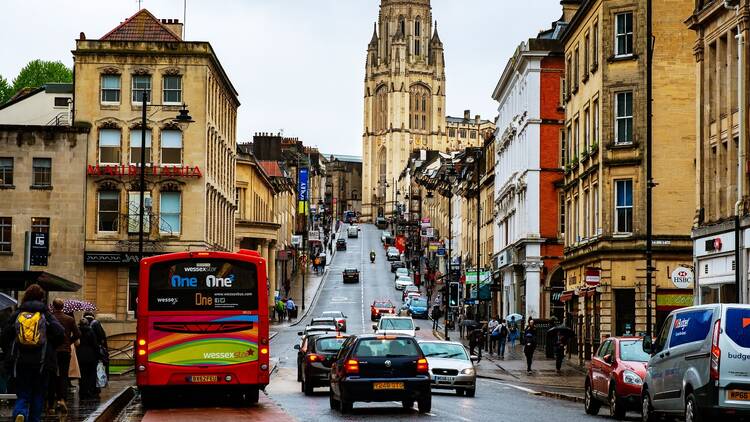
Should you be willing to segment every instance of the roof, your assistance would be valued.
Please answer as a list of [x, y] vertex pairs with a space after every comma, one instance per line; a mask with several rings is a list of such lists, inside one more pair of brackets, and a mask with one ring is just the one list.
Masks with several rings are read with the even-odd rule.
[[135, 14], [123, 22], [100, 39], [102, 41], [144, 41], [167, 42], [181, 42], [180, 37], [169, 29], [164, 25], [146, 9], [141, 9]]
[[[446, 116], [446, 123], [465, 124], [475, 125], [477, 124], [475, 119], [465, 119], [462, 117], [456, 117]], [[481, 120], [480, 119], [479, 124], [482, 124], [493, 123], [489, 120]]]
[[35, 95], [42, 92], [64, 94], [73, 94], [73, 83], [49, 83], [36, 88], [24, 88], [20, 90], [8, 101], [0, 105], [0, 110], [22, 101]]
[[265, 173], [270, 177], [285, 177], [279, 166], [278, 162], [274, 161], [260, 161], [259, 159], [258, 163]]
[[327, 154], [323, 154], [324, 156], [331, 157], [331, 161], [335, 160], [343, 162], [345, 162], [362, 163], [363, 161], [362, 157], [358, 156], [349, 155]]

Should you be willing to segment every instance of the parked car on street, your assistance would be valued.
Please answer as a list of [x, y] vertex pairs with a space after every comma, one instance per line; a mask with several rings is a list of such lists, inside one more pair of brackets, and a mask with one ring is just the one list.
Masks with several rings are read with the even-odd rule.
[[375, 300], [371, 306], [371, 321], [375, 321], [381, 318], [382, 315], [396, 315], [396, 308], [394, 304], [389, 300]]
[[414, 337], [395, 335], [384, 336], [363, 334], [351, 337], [345, 341], [331, 368], [329, 401], [331, 409], [338, 409], [343, 413], [351, 412], [355, 401], [376, 402], [400, 402], [405, 409], [411, 409], [417, 401], [419, 413], [428, 413], [431, 409], [431, 394], [428, 362]]
[[381, 243], [385, 243], [387, 238], [391, 237], [391, 233], [389, 231], [385, 230], [381, 232]]
[[377, 217], [375, 221], [375, 223], [377, 228], [382, 230], [387, 228], [388, 226], [388, 221], [383, 217]]
[[416, 287], [418, 286], [412, 284], [404, 287], [402, 295], [402, 301], [406, 300], [407, 297], [409, 293], [414, 292], [420, 293], [419, 292], [419, 287]]
[[456, 395], [465, 395], [469, 397], [474, 397], [476, 392], [476, 370], [474, 364], [479, 358], [475, 356], [470, 356], [464, 345], [459, 342], [436, 341], [430, 340], [421, 340], [419, 344], [428, 361], [431, 379], [431, 389], [455, 389]]
[[400, 267], [395, 269], [394, 280], [401, 276], [410, 276], [410, 273], [408, 269], [404, 267]]
[[343, 272], [343, 282], [346, 283], [358, 283], [359, 281], [359, 270], [355, 268], [346, 268]]
[[340, 331], [346, 332], [347, 324], [347, 316], [343, 312], [339, 311], [326, 311], [321, 314], [321, 318], [333, 318], [336, 322], [339, 327]]
[[388, 247], [387, 252], [387, 260], [390, 261], [397, 261], [401, 259], [401, 255], [399, 251], [396, 247], [390, 246], [392, 247]]
[[406, 265], [404, 262], [400, 261], [391, 261], [390, 264], [391, 272], [394, 272], [401, 268], [404, 268], [405, 270]]
[[413, 281], [411, 277], [405, 276], [401, 276], [403, 277], [398, 277], [395, 282], [394, 285], [397, 290], [402, 290], [407, 286], [414, 285]]
[[306, 395], [312, 395], [314, 387], [326, 387], [330, 385], [330, 368], [336, 356], [347, 337], [341, 335], [331, 334], [325, 334], [306, 339], [301, 345], [294, 345], [298, 352], [298, 368], [299, 380], [301, 383], [301, 391]]
[[653, 421], [662, 415], [684, 417], [687, 422], [706, 420], [737, 420], [750, 417], [750, 373], [749, 369], [750, 349], [750, 304], [712, 304], [682, 308], [671, 312], [665, 321], [659, 334], [653, 342], [647, 336], [643, 342], [643, 350], [650, 354], [642, 391], [641, 406], [644, 421]]
[[408, 314], [413, 318], [420, 318], [427, 319], [429, 313], [428, 311], [429, 305], [426, 297], [418, 296], [420, 292], [416, 292], [416, 296], [412, 296], [408, 297], [407, 308]]
[[400, 334], [404, 335], [415, 336], [415, 332], [421, 329], [415, 325], [411, 317], [383, 316], [377, 324], [373, 324], [373, 328], [376, 332], [376, 334], [387, 335], [392, 335]]
[[641, 388], [646, 374], [646, 363], [651, 356], [642, 350], [642, 339], [638, 337], [610, 337], [603, 342], [596, 353], [592, 358], [586, 375], [584, 406], [587, 414], [596, 415], [603, 403], [609, 406], [610, 416], [616, 419], [623, 419], [627, 411], [640, 409]]
[[346, 251], [347, 249], [347, 244], [346, 239], [340, 238], [336, 240], [336, 250], [338, 251], [342, 251], [340, 250]]

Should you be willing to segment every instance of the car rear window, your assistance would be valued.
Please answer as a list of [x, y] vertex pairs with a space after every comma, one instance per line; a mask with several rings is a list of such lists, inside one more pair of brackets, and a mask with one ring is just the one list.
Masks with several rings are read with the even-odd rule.
[[744, 308], [728, 308], [726, 311], [725, 333], [739, 346], [745, 348], [750, 348], [750, 309]]
[[332, 326], [336, 324], [336, 321], [333, 319], [317, 319], [312, 321], [310, 325], [315, 326]]
[[393, 304], [390, 302], [375, 302], [374, 306], [378, 308], [388, 308], [393, 307]]
[[411, 301], [411, 305], [415, 307], [427, 307], [427, 302], [424, 300], [420, 300], [416, 299]]
[[642, 340], [622, 340], [619, 342], [620, 352], [620, 359], [624, 361], [644, 362], [648, 362], [650, 358], [649, 354], [643, 351], [642, 344]]
[[320, 352], [327, 353], [325, 352], [333, 353], [338, 352], [346, 338], [342, 337], [335, 338], [326, 338], [318, 339], [316, 343], [316, 350]]
[[419, 350], [415, 341], [407, 338], [408, 339], [364, 339], [359, 342], [355, 351], [356, 357], [391, 357], [414, 356], [419, 355]]
[[380, 320], [379, 330], [410, 330], [414, 328], [413, 320], [409, 319], [401, 319], [385, 318]]
[[669, 345], [670, 348], [689, 343], [704, 340], [707, 336], [711, 327], [711, 323], [713, 315], [713, 309], [700, 309], [676, 314], [674, 319], [673, 328], [670, 336]]

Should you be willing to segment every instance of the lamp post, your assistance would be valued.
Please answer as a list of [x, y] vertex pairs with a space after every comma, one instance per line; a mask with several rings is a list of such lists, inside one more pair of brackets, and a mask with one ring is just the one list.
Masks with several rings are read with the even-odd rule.
[[[446, 315], [445, 322], [449, 314], [450, 305], [449, 298], [449, 288], [450, 284], [453, 280], [452, 261], [452, 200], [453, 196], [452, 189], [453, 185], [456, 181], [456, 176], [452, 165], [449, 169], [448, 174], [446, 178], [448, 182], [447, 194], [448, 202], [448, 250], [448, 282], [444, 284], [445, 289], [444, 296], [446, 311]], [[448, 333], [447, 323], [444, 323], [444, 336], [446, 341], [450, 340]]]
[[479, 309], [480, 272], [480, 242], [481, 230], [480, 189], [480, 164], [483, 153], [482, 148], [479, 147], [473, 150], [474, 155], [467, 158], [468, 163], [474, 163], [476, 183], [476, 217], [477, 221], [476, 232], [476, 253], [475, 257], [476, 281], [475, 316], [478, 317]]
[[[164, 105], [158, 104], [148, 104], [148, 99], [149, 91], [144, 90], [142, 94], [141, 133], [140, 163], [139, 186], [139, 227], [138, 250], [139, 262], [144, 258], [144, 231], [145, 209], [145, 194], [146, 146], [147, 107], [164, 107]], [[176, 123], [192, 123], [193, 121], [189, 113], [184, 102], [178, 116], [173, 119]]]

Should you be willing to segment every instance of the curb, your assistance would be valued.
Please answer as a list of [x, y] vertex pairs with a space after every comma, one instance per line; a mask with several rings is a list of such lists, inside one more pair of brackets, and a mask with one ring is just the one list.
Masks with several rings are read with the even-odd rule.
[[320, 283], [310, 304], [306, 309], [301, 316], [298, 316], [297, 320], [293, 323], [288, 326], [290, 327], [295, 327], [301, 323], [315, 306], [317, 302], [318, 298], [323, 286], [327, 281], [331, 270], [327, 267]]
[[545, 391], [539, 391], [539, 395], [551, 398], [579, 403], [584, 403], [584, 398], [579, 397], [561, 393]]
[[85, 422], [102, 422], [115, 420], [118, 415], [122, 412], [135, 396], [135, 387], [131, 386], [125, 388], [119, 393], [98, 407], [89, 417], [85, 419]]

